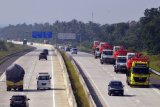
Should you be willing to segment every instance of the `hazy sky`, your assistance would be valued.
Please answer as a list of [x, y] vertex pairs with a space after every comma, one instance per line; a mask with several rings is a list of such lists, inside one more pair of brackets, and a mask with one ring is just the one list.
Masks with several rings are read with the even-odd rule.
[[101, 24], [105, 24], [108, 23], [108, 24], [120, 22], [125, 22], [133, 20], [139, 20], [140, 17], [142, 17], [145, 9], [148, 8], [156, 7], [156, 8], [160, 6], [160, 0], [0, 0], [0, 26], [5, 26], [3, 25], [22, 23], [26, 22], [28, 24], [37, 22], [38, 23], [42, 23], [46, 22], [53, 23], [57, 20], [62, 21], [71, 21], [72, 19], [76, 19], [80, 21], [87, 22], [92, 20], [92, 11], [93, 13], [93, 21]]

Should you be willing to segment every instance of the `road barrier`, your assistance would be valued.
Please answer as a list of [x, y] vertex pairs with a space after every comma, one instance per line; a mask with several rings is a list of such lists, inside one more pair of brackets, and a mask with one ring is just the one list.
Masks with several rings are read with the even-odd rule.
[[0, 58], [0, 64], [1, 64], [10, 58], [18, 54], [31, 51], [35, 49], [36, 48], [29, 48], [31, 49], [21, 50], [23, 51], [18, 51], [13, 53]]
[[151, 68], [149, 68], [150, 71], [155, 74], [159, 76], [160, 76], [160, 72], [158, 72], [155, 70]]
[[82, 85], [86, 95], [87, 95], [87, 97], [89, 101], [90, 107], [96, 107], [96, 105], [94, 101], [88, 88], [79, 70], [77, 66], [76, 67], [76, 63], [75, 60], [71, 57], [70, 56], [71, 61], [75, 68], [79, 76], [80, 81]]
[[57, 49], [55, 49], [55, 53], [56, 53], [60, 62], [60, 64], [62, 68], [63, 72], [63, 76], [65, 79], [65, 85], [67, 88], [66, 87], [67, 91], [67, 94], [68, 100], [70, 107], [77, 107], [77, 105], [74, 94], [73, 93], [73, 92], [69, 78], [69, 77], [66, 66], [65, 65], [64, 61], [60, 53]]

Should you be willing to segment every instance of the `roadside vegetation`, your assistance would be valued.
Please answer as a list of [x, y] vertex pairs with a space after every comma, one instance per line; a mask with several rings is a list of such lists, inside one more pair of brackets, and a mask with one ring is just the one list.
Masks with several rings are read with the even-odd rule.
[[8, 55], [19, 51], [22, 50], [22, 46], [20, 45], [14, 44], [9, 42], [9, 43], [2, 41], [0, 41], [0, 58], [1, 58]]
[[89, 102], [86, 95], [82, 85], [80, 82], [79, 76], [77, 72], [69, 59], [66, 55], [65, 52], [61, 52], [61, 54], [64, 60], [65, 64], [66, 65], [69, 76], [69, 78], [71, 82], [72, 88], [76, 99], [77, 105], [79, 107], [90, 107], [89, 104]]
[[150, 67], [155, 70], [159, 72], [160, 72], [160, 54], [156, 55], [151, 55], [149, 56], [150, 60]]

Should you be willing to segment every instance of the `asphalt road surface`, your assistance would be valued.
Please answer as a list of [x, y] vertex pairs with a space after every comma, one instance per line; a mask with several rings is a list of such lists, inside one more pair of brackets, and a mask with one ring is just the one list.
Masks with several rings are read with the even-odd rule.
[[[105, 64], [100, 64], [100, 59], [95, 59], [93, 55], [86, 53], [82, 52], [78, 52], [78, 53], [76, 56], [75, 54], [73, 55], [69, 53], [75, 60], [79, 65], [84, 72], [87, 78], [94, 88], [94, 89], [98, 96], [101, 102], [101, 105], [98, 106], [109, 107], [160, 107], [160, 90], [157, 90], [159, 89], [153, 87], [152, 85], [148, 88], [135, 87], [131, 87], [126, 84], [126, 75], [121, 73], [116, 74], [114, 71], [113, 65]], [[118, 80], [122, 81], [125, 86], [124, 89], [124, 96], [109, 96], [108, 93], [108, 83], [112, 80]]]
[[[40, 46], [36, 45], [37, 49], [22, 56], [12, 63], [16, 63], [20, 65], [24, 68], [25, 72], [24, 83], [24, 91], [20, 92], [16, 91], [12, 91], [8, 92], [6, 90], [6, 79], [4, 73], [0, 78], [0, 107], [9, 107], [10, 102], [9, 98], [10, 99], [12, 95], [19, 94], [23, 93], [27, 95], [28, 98], [30, 98], [29, 103], [30, 107], [69, 107], [68, 102], [65, 87], [62, 72], [61, 74], [61, 69], [57, 57], [54, 52], [51, 48], [50, 46], [42, 45]], [[51, 75], [52, 79], [52, 89], [50, 90], [41, 90], [37, 91], [37, 85], [36, 87], [37, 82], [36, 80], [37, 74], [40, 72], [47, 72]], [[49, 50], [48, 60], [39, 60], [38, 55], [39, 57], [39, 54], [44, 48], [48, 48]], [[59, 78], [62, 80], [58, 81], [57, 82], [57, 78]], [[3, 67], [3, 71], [4, 70], [4, 66], [1, 66], [0, 67]], [[58, 71], [59, 73], [56, 72]]]

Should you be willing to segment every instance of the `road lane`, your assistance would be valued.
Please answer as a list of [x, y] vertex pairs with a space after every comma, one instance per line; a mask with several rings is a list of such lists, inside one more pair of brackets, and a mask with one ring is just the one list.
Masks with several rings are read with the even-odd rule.
[[[79, 53], [76, 55], [72, 55], [73, 57], [77, 62], [83, 70], [87, 77], [95, 88], [98, 93], [100, 99], [103, 99], [102, 103], [104, 107], [118, 107], [116, 106], [123, 107], [159, 107], [160, 103], [159, 98], [160, 100], [160, 95], [158, 94], [159, 90], [153, 87], [147, 88], [133, 88], [129, 87], [126, 83], [126, 78], [125, 74], [120, 74], [122, 73], [117, 74], [114, 72], [113, 65], [109, 65], [107, 64], [101, 65], [99, 59], [94, 59], [94, 56], [90, 54], [81, 52], [77, 52]], [[125, 86], [125, 96], [108, 96], [108, 84], [110, 80], [121, 80]]]
[[[34, 51], [24, 55], [14, 62], [20, 65], [24, 68], [25, 72], [24, 83], [24, 91], [22, 92], [17, 92], [19, 91], [14, 92], [14, 91], [7, 92], [6, 89], [6, 81], [4, 73], [0, 78], [0, 107], [9, 107], [9, 101], [10, 97], [14, 94], [25, 93], [31, 100], [29, 101], [30, 107], [69, 107], [66, 93], [65, 86], [65, 85], [62, 87], [64, 90], [55, 90], [55, 86], [59, 86], [57, 81], [56, 84], [54, 81], [58, 79], [59, 77], [61, 78], [61, 82], [64, 84], [64, 81], [61, 71], [59, 75], [54, 75], [57, 71], [62, 70], [59, 68], [57, 69], [58, 66], [54, 65], [60, 62], [55, 58], [57, 57], [54, 52], [50, 46], [44, 45], [38, 46], [37, 44], [37, 50]], [[52, 77], [52, 89], [50, 90], [43, 90], [37, 91], [37, 87], [36, 84], [37, 84], [36, 80], [37, 74], [40, 72], [48, 72]], [[38, 56], [39, 54], [44, 48], [48, 48], [50, 51], [49, 50], [48, 60], [39, 60]], [[58, 93], [56, 93], [56, 91], [60, 92]], [[63, 104], [65, 106], [60, 106]], [[60, 101], [63, 100], [65, 101]], [[55, 61], [56, 59], [56, 63]]]

